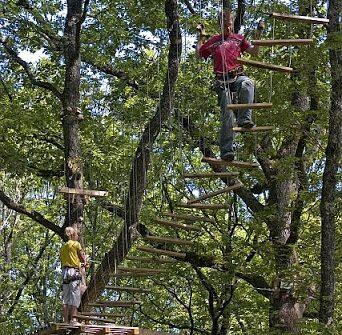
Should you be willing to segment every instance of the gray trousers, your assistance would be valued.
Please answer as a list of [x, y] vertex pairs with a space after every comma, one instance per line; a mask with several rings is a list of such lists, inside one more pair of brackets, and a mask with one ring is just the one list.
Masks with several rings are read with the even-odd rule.
[[[237, 92], [238, 98], [238, 103], [253, 103], [254, 99], [254, 84], [246, 75], [240, 75], [234, 82], [225, 84], [220, 81], [215, 81], [215, 90], [218, 95], [218, 104], [221, 109], [221, 126], [219, 140], [221, 157], [234, 152], [233, 145], [234, 137], [235, 135], [232, 129], [234, 124], [234, 115], [233, 111], [228, 109], [227, 104], [232, 104], [232, 92]], [[251, 120], [252, 113], [251, 109], [236, 110], [235, 115], [238, 125], [247, 120]]]

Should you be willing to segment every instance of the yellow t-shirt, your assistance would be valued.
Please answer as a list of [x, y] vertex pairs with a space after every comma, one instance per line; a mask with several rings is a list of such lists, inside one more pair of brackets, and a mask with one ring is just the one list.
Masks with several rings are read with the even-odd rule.
[[77, 253], [83, 249], [78, 241], [69, 240], [69, 241], [65, 243], [62, 247], [60, 251], [60, 255], [61, 263], [62, 267], [67, 266], [71, 267], [80, 268], [81, 263]]

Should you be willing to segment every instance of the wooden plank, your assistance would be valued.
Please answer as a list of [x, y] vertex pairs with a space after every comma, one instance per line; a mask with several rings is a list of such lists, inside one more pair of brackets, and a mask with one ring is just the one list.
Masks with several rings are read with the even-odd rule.
[[232, 127], [233, 131], [238, 132], [256, 132], [267, 131], [274, 130], [275, 127], [273, 126], [256, 126], [251, 128], [237, 127]]
[[79, 314], [75, 317], [80, 320], [92, 321], [108, 323], [114, 323], [117, 321], [112, 319], [107, 319], [91, 316], [87, 316]]
[[201, 216], [197, 216], [185, 214], [175, 213], [161, 213], [162, 216], [166, 216], [171, 217], [175, 219], [178, 219], [188, 221], [201, 221], [215, 223], [215, 220], [211, 218]]
[[188, 231], [201, 231], [202, 229], [203, 228], [191, 225], [184, 224], [180, 224], [170, 221], [155, 219], [154, 221], [160, 225], [161, 225], [174, 228], [181, 229]]
[[228, 103], [227, 108], [232, 110], [245, 109], [264, 109], [271, 108], [273, 107], [273, 103], [268, 103], [264, 102], [262, 103], [253, 103], [235, 104], [229, 104]]
[[62, 187], [57, 190], [61, 193], [68, 194], [73, 194], [89, 196], [94, 197], [103, 197], [108, 195], [108, 192], [106, 191], [92, 190], [80, 189], [64, 187]]
[[129, 301], [120, 300], [116, 301], [99, 301], [92, 303], [87, 304], [90, 306], [97, 307], [132, 307], [132, 306], [141, 304], [141, 301]]
[[212, 172], [210, 173], [185, 173], [182, 175], [184, 179], [185, 178], [227, 178], [238, 176], [240, 174], [237, 172]]
[[220, 190], [209, 193], [206, 194], [195, 199], [188, 201], [187, 204], [192, 204], [197, 203], [203, 200], [208, 199], [221, 194], [226, 193], [240, 188], [244, 185], [240, 182], [237, 182], [236, 184], [229, 186]]
[[253, 66], [259, 68], [267, 69], [269, 70], [282, 72], [289, 73], [293, 72], [293, 68], [266, 63], [252, 60], [244, 58], [237, 58], [237, 62], [238, 62], [243, 65], [248, 65]]
[[274, 13], [270, 13], [270, 16], [277, 19], [291, 21], [297, 21], [305, 23], [314, 24], [327, 24], [329, 23], [329, 19], [323, 18], [314, 17], [304, 16], [293, 15], [284, 13], [280, 13], [272, 12]]
[[164, 255], [172, 257], [185, 258], [187, 254], [173, 251], [160, 249], [150, 247], [146, 247], [142, 246], [141, 247], [137, 247], [137, 250], [146, 252], [151, 253], [157, 254]]
[[309, 45], [314, 43], [313, 39], [271, 39], [267, 40], [253, 40], [250, 42], [254, 45], [263, 46], [273, 46], [278, 45], [282, 46], [295, 45]]
[[143, 268], [132, 268], [120, 266], [119, 265], [117, 269], [120, 270], [118, 271], [133, 273], [144, 273], [153, 274], [157, 274], [165, 272], [165, 270], [161, 269]]
[[88, 312], [82, 312], [81, 315], [87, 316], [91, 316], [107, 318], [115, 318], [124, 317], [127, 315], [123, 314], [119, 314], [105, 313]]
[[193, 245], [194, 243], [193, 241], [185, 240], [174, 238], [159, 236], [148, 236], [144, 237], [144, 241], [145, 240], [153, 242], [164, 243], [178, 244], [183, 245]]
[[167, 264], [173, 263], [177, 263], [177, 260], [171, 259], [162, 258], [158, 258], [152, 257], [154, 258], [148, 257], [130, 256], [128, 256], [124, 259], [128, 260], [142, 262], [146, 262], [163, 263], [169, 263]]
[[202, 157], [202, 160], [200, 161], [216, 165], [233, 166], [239, 168], [255, 168], [259, 166], [257, 163], [253, 163], [236, 161], [227, 161], [213, 158], [209, 157]]
[[182, 203], [177, 205], [178, 207], [187, 208], [197, 209], [201, 210], [208, 209], [215, 210], [222, 209], [226, 209], [230, 208], [230, 205], [228, 204], [198, 204], [200, 203], [186, 204]]
[[104, 288], [108, 290], [113, 290], [118, 292], [122, 292], [122, 291], [126, 292], [141, 293], [147, 293], [151, 292], [151, 289], [147, 289], [134, 287], [127, 287], [113, 286], [109, 285]]

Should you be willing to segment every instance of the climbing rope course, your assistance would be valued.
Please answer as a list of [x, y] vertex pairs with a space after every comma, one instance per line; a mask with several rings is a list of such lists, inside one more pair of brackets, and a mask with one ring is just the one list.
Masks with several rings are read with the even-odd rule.
[[[170, 275], [169, 268], [190, 262], [192, 256], [200, 246], [201, 237], [213, 226], [218, 225], [217, 213], [228, 213], [231, 219], [237, 219], [237, 206], [236, 193], [245, 187], [239, 178], [244, 170], [254, 170], [260, 167], [258, 163], [239, 160], [228, 161], [208, 156], [201, 157], [201, 165], [198, 172], [189, 157], [183, 157], [182, 147], [186, 139], [180, 125], [183, 116], [174, 110], [187, 110], [185, 101], [181, 99], [179, 105], [174, 108], [172, 117], [166, 126], [174, 131], [169, 141], [170, 147], [184, 159], [181, 180], [186, 190], [179, 195], [179, 200], [170, 211], [155, 211], [155, 217], [147, 222], [139, 221], [131, 227], [129, 231], [122, 235], [122, 250], [117, 250], [118, 254], [126, 255], [122, 264], [107, 264], [107, 269], [114, 269], [109, 282], [103, 277], [104, 291], [96, 292], [97, 298], [81, 305], [77, 319], [83, 323], [78, 325], [55, 323], [47, 332], [40, 332], [41, 335], [56, 334], [140, 334], [140, 327], [122, 326], [115, 325], [119, 321], [127, 325], [141, 306], [144, 295], [152, 295], [158, 281], [167, 281]], [[285, 35], [284, 39], [275, 39], [275, 21], [280, 20], [286, 22], [314, 24], [328, 24], [327, 19], [272, 12], [269, 16], [273, 23], [272, 39], [255, 39], [251, 41], [252, 45], [271, 48], [270, 54], [272, 55], [276, 47], [305, 46], [314, 44], [313, 38], [289, 39]], [[272, 104], [273, 72], [278, 72], [285, 75], [293, 73], [291, 57], [288, 66], [280, 65], [242, 57], [237, 57], [238, 63], [244, 66], [270, 71], [269, 84], [269, 95], [265, 102], [237, 103], [232, 98], [226, 108], [232, 113], [241, 109], [270, 110], [277, 107]], [[79, 196], [87, 203], [90, 197], [107, 197], [108, 191], [62, 187], [58, 191], [67, 196], [69, 204], [74, 202], [74, 197]], [[250, 128], [234, 125], [231, 131], [242, 134], [272, 131], [276, 128], [271, 125], [257, 125]], [[169, 169], [173, 178], [177, 174], [174, 168], [176, 163], [176, 154], [172, 159]], [[164, 176], [162, 171], [159, 177], [162, 198], [163, 203], [167, 197], [162, 187]], [[152, 278], [154, 283], [142, 288], [141, 279]], [[132, 152], [136, 144], [132, 137]], [[189, 41], [185, 38], [185, 50]], [[126, 216], [122, 219], [126, 222], [130, 219]], [[226, 80], [223, 76], [223, 84], [227, 86]], [[189, 120], [189, 115], [184, 112], [184, 116]], [[134, 245], [130, 246], [130, 240], [134, 240]], [[259, 141], [256, 134], [253, 141]], [[295, 49], [290, 49], [291, 56]], [[170, 204], [163, 204], [164, 209]], [[95, 260], [92, 265], [96, 268]], [[201, 1], [198, 8], [202, 8]], [[139, 233], [144, 229], [144, 234]], [[223, 22], [223, 10], [221, 19]], [[162, 126], [160, 121], [160, 131]]]

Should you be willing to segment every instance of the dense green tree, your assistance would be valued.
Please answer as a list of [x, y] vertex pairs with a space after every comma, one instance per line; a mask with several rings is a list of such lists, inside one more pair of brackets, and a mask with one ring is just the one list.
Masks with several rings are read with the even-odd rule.
[[[313, 0], [283, 1], [212, 1], [140, 0], [110, 1], [67, 0], [63, 1], [0, 1], [1, 18], [0, 75], [1, 132], [0, 157], [1, 243], [0, 328], [3, 333], [35, 332], [60, 318], [58, 250], [64, 237], [63, 230], [67, 225], [75, 225], [82, 231], [82, 242], [93, 261], [88, 273], [89, 286], [83, 297], [82, 311], [88, 309], [87, 303], [100, 299], [131, 299], [132, 295], [104, 289], [107, 283], [151, 288], [151, 293], [133, 298], [142, 301], [141, 306], [123, 311], [117, 322], [186, 334], [243, 334], [297, 332], [312, 334], [338, 333], [341, 321], [340, 288], [341, 266], [336, 266], [341, 255], [334, 252], [340, 245], [341, 228], [336, 224], [339, 203], [335, 195], [341, 136], [341, 57], [340, 28], [341, 3], [330, 0], [328, 32], [325, 26], [274, 21], [265, 14], [273, 11], [325, 17], [327, 3]], [[257, 85], [256, 101], [273, 101], [274, 107], [269, 111], [254, 111], [254, 118], [258, 125], [275, 125], [275, 130], [268, 134], [238, 135], [238, 160], [258, 162], [261, 168], [250, 170], [237, 169], [243, 187], [231, 193], [213, 198], [209, 202], [229, 204], [227, 210], [201, 212], [209, 221], [196, 224], [202, 227], [202, 232], [177, 231], [157, 225], [153, 221], [167, 211], [198, 213], [176, 209], [178, 204], [227, 186], [228, 179], [205, 181], [185, 180], [182, 176], [185, 171], [223, 171], [219, 167], [201, 162], [202, 155], [216, 157], [219, 114], [215, 95], [211, 88], [211, 63], [197, 59], [193, 47], [197, 23], [203, 21], [209, 34], [217, 31], [217, 14], [221, 6], [231, 6], [236, 12], [235, 28], [251, 38], [257, 21], [263, 17], [267, 24], [263, 38], [314, 38], [314, 45], [306, 47], [263, 48], [259, 59], [273, 64], [292, 65], [296, 70], [291, 76], [252, 68], [245, 68]], [[136, 249], [148, 234], [194, 240], [193, 247], [168, 245], [168, 249], [184, 253], [184, 257], [173, 257], [174, 263], [161, 264], [130, 260], [125, 257], [143, 255]], [[105, 200], [86, 199], [80, 196], [62, 198], [57, 187], [66, 186], [76, 188], [107, 189], [110, 196]], [[119, 265], [149, 267], [166, 271], [149, 278], [115, 277]], [[322, 219], [322, 275], [320, 280], [320, 223]], [[166, 247], [154, 242], [153, 247]]]

